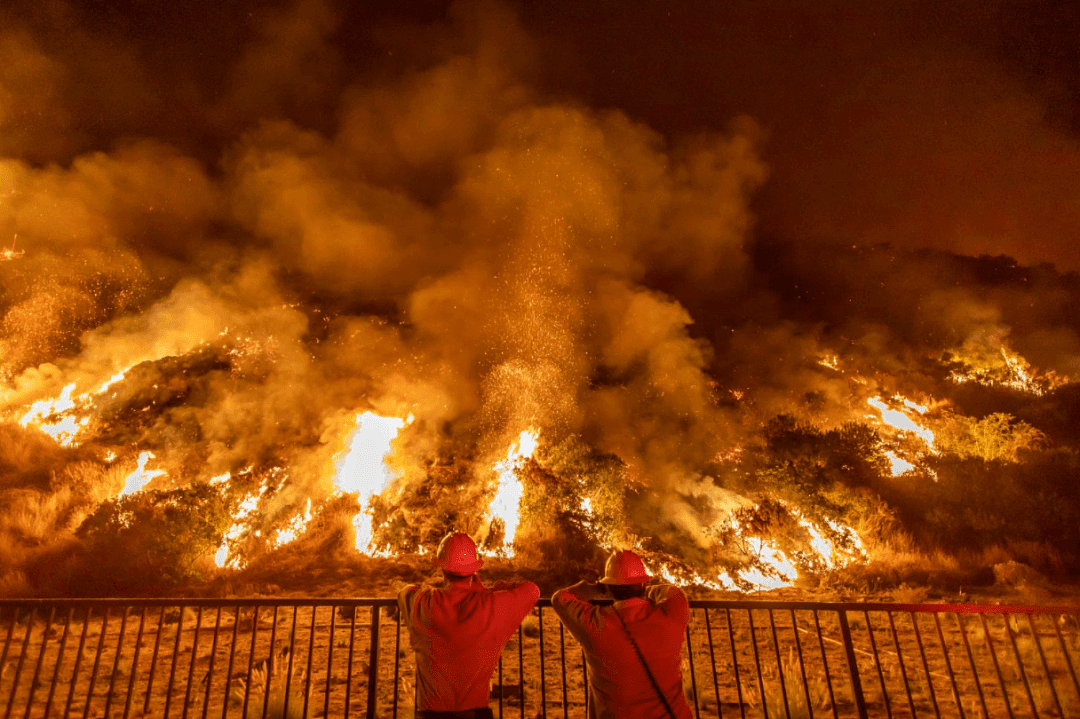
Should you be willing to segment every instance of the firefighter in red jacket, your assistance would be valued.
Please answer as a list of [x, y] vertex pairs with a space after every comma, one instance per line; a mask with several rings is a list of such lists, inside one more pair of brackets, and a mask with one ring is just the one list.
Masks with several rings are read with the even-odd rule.
[[421, 719], [481, 719], [492, 716], [489, 704], [491, 678], [503, 648], [539, 598], [539, 589], [533, 582], [497, 583], [488, 589], [475, 575], [484, 563], [478, 556], [475, 542], [466, 534], [454, 533], [444, 538], [437, 551], [437, 562], [446, 581], [441, 587], [409, 585], [400, 591], [398, 599], [401, 616], [408, 629], [417, 667], [418, 710]]
[[[582, 582], [556, 592], [551, 599], [553, 609], [584, 650], [589, 670], [590, 719], [692, 719], [683, 691], [681, 668], [682, 644], [689, 618], [689, 603], [681, 589], [668, 585], [645, 587], [649, 578], [640, 557], [632, 551], [617, 551], [608, 558], [603, 579], [597, 584]], [[607, 606], [593, 605], [591, 599], [614, 598], [614, 602]]]

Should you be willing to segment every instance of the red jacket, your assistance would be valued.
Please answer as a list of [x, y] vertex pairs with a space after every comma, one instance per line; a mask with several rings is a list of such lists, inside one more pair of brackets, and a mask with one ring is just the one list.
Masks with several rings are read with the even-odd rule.
[[442, 587], [407, 586], [399, 594], [398, 603], [416, 658], [418, 681], [418, 709], [432, 711], [459, 711], [482, 708], [489, 705], [491, 677], [503, 648], [539, 598], [539, 589], [533, 582], [498, 583], [489, 589], [483, 586], [478, 578], [470, 584], [464, 583]]
[[576, 595], [577, 585], [557, 592], [552, 596], [552, 605], [557, 615], [583, 647], [588, 665], [591, 700], [590, 719], [670, 719], [668, 712], [653, 686], [616, 613], [622, 618], [677, 719], [691, 719], [691, 713], [684, 696], [681, 669], [683, 639], [689, 618], [689, 605], [684, 593], [676, 587], [669, 585], [649, 587], [646, 598], [636, 598], [616, 602], [609, 606], [596, 606]]

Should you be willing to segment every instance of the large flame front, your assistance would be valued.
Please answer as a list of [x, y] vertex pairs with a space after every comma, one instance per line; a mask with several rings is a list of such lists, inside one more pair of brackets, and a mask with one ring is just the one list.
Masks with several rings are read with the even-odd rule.
[[338, 458], [335, 483], [340, 491], [357, 494], [362, 510], [353, 518], [356, 550], [370, 554], [373, 535], [372, 518], [367, 505], [372, 497], [382, 492], [397, 475], [385, 464], [391, 450], [391, 444], [402, 428], [412, 421], [411, 415], [406, 419], [386, 417], [368, 411], [357, 415], [355, 429], [347, 441], [348, 449]]
[[524, 462], [532, 457], [538, 445], [538, 432], [532, 428], [521, 432], [517, 440], [512, 443], [505, 458], [494, 465], [494, 469], [498, 476], [498, 488], [489, 508], [492, 519], [500, 519], [504, 527], [504, 543], [503, 550], [510, 556], [514, 556], [512, 547], [520, 519], [520, 504], [525, 488], [516, 474]]

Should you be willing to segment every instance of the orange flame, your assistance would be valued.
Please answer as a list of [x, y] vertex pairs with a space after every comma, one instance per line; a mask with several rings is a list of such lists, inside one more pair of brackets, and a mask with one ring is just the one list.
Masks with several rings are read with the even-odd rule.
[[519, 469], [535, 453], [538, 443], [538, 432], [532, 428], [521, 432], [517, 440], [511, 444], [505, 459], [495, 464], [494, 469], [498, 476], [498, 485], [496, 493], [489, 507], [489, 511], [493, 519], [501, 519], [504, 525], [504, 550], [509, 556], [513, 556], [512, 547], [520, 518], [520, 503], [525, 488], [516, 474]]
[[386, 460], [391, 451], [391, 444], [402, 428], [414, 420], [411, 414], [407, 419], [384, 417], [369, 411], [357, 415], [355, 428], [347, 441], [348, 449], [339, 456], [334, 481], [340, 491], [357, 494], [362, 509], [353, 519], [356, 549], [363, 553], [370, 553], [373, 535], [372, 518], [367, 506], [373, 496], [381, 493], [397, 475], [386, 466]]
[[137, 468], [126, 477], [125, 483], [124, 487], [118, 496], [120, 497], [140, 491], [154, 478], [168, 473], [164, 470], [149, 470], [145, 468], [149, 461], [154, 458], [154, 454], [148, 450], [140, 453], [137, 463]]
[[900, 431], [912, 433], [922, 439], [931, 451], [935, 451], [934, 445], [935, 437], [932, 431], [917, 424], [902, 411], [892, 409], [879, 397], [875, 397], [868, 400], [868, 404], [876, 408], [880, 412], [883, 422]]

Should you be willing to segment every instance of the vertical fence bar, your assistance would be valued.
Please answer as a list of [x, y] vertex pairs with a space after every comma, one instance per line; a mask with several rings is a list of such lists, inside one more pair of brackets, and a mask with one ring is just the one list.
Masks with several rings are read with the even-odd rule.
[[103, 716], [107, 718], [111, 707], [116, 675], [119, 669], [127, 620], [129, 613], [130, 607], [124, 606], [120, 630], [117, 642], [117, 646], [114, 658], [113, 669], [110, 675], [106, 698], [106, 702]]
[[226, 681], [223, 696], [222, 719], [227, 719], [231, 696], [231, 688], [235, 654], [237, 644], [241, 610], [241, 606], [237, 604], [234, 611], [233, 618], [233, 628], [229, 651], [229, 659], [226, 672]]
[[241, 713], [242, 719], [249, 719], [248, 714], [249, 701], [251, 693], [252, 675], [254, 663], [254, 657], [256, 652], [258, 628], [258, 616], [260, 607], [257, 605], [253, 607], [253, 617], [251, 643], [249, 654], [246, 678]]
[[[267, 719], [272, 685], [272, 680], [277, 673], [278, 663], [275, 656], [276, 648], [276, 632], [278, 612], [278, 605], [274, 605], [272, 615], [272, 625], [269, 649], [265, 666], [264, 680], [263, 705], [261, 715], [263, 719]], [[244, 719], [248, 719], [245, 714]]]
[[1061, 702], [1044, 652], [1039, 637], [1037, 626], [1034, 621], [1032, 614], [1027, 614], [1028, 623], [1032, 633], [1032, 638], [1036, 645], [1043, 670], [1046, 676], [1050, 687], [1053, 700], [1058, 714], [1063, 717], [1065, 716], [1063, 711]]
[[[134, 690], [135, 679], [137, 675], [139, 657], [140, 657], [142, 639], [147, 611], [147, 607], [143, 606], [140, 613], [139, 625], [137, 631], [132, 663], [124, 707], [123, 719], [127, 719], [129, 713]], [[48, 717], [47, 710], [44, 717]]]
[[173, 654], [172, 656], [163, 717], [168, 717], [172, 694], [175, 675], [176, 666], [180, 650], [184, 613], [185, 606], [181, 604], [179, 608], [179, 612]]
[[[962, 701], [960, 697], [958, 687], [956, 683], [954, 671], [951, 665], [951, 661], [939, 617], [937, 612], [932, 614], [942, 650], [954, 701], [961, 719], [966, 719]], [[974, 682], [978, 683], [977, 676]]]
[[351, 717], [349, 712], [350, 706], [351, 692], [353, 676], [352, 672], [356, 623], [356, 611], [357, 607], [353, 604], [352, 609], [349, 645], [349, 651], [347, 665], [347, 677], [345, 701], [345, 717]]
[[769, 714], [767, 704], [761, 664], [760, 663], [756, 638], [755, 627], [752, 614], [752, 609], [747, 609], [751, 639], [752, 655], [755, 663], [759, 684], [760, 698], [764, 719], [768, 719]]
[[545, 638], [543, 624], [543, 607], [537, 607], [538, 619], [539, 643], [540, 680], [541, 688], [541, 719], [546, 719], [546, 687], [545, 664]]
[[[314, 605], [311, 606], [311, 621], [309, 635], [309, 642], [307, 664], [305, 675], [303, 712], [301, 717], [308, 718], [309, 700], [313, 667], [314, 649], [315, 633], [316, 629], [317, 607]], [[395, 689], [396, 687], [396, 675], [395, 677]]]
[[979, 676], [965, 628], [963, 624], [961, 614], [956, 612], [955, 616], [972, 673], [973, 678], [983, 711], [983, 717], [989, 717], [990, 716]]
[[[327, 672], [324, 696], [324, 700], [323, 715], [324, 719], [329, 716], [330, 689], [333, 663], [334, 637], [336, 624], [337, 608], [335, 605], [330, 607], [331, 618], [328, 643]], [[399, 614], [399, 623], [400, 621], [400, 612]]]
[[720, 694], [716, 669], [715, 654], [708, 607], [706, 606], [704, 610], [708, 644], [709, 644], [710, 664], [715, 697], [717, 705], [717, 715], [718, 719], [722, 719], [721, 697]]
[[[13, 607], [9, 626], [3, 649], [0, 653], [0, 672], [6, 665], [6, 660], [12, 640], [15, 627], [18, 622], [19, 607]], [[12, 694], [8, 701], [14, 701], [15, 686], [13, 683]], [[2, 680], [2, 674], [0, 674], [0, 680]]]
[[202, 629], [202, 612], [203, 608], [201, 604], [198, 611], [195, 614], [195, 633], [191, 640], [191, 661], [188, 667], [188, 681], [184, 687], [184, 710], [180, 712], [180, 717], [184, 719], [188, 719], [188, 706], [191, 702], [191, 686], [195, 681], [195, 664], [199, 659], [199, 630]]
[[813, 703], [809, 693], [809, 688], [805, 669], [805, 665], [803, 653], [799, 636], [799, 630], [797, 620], [794, 609], [790, 609], [790, 614], [793, 632], [799, 664], [800, 675], [802, 682], [803, 690], [806, 702], [807, 711], [812, 715], [813, 711]]
[[892, 611], [888, 609], [885, 613], [887, 617], [890, 632], [897, 657], [906, 697], [912, 716], [916, 716], [916, 711], [911, 691], [909, 679], [907, 674], [897, 631], [896, 630]]
[[734, 637], [734, 633], [732, 623], [731, 612], [729, 608], [725, 608], [725, 613], [727, 625], [729, 642], [732, 654], [734, 675], [738, 702], [739, 702], [740, 714], [741, 719], [745, 719], [746, 715], [745, 710], [745, 704], [742, 693], [737, 652]]
[[[863, 695], [861, 681], [850, 630], [845, 609], [838, 609], [837, 614], [849, 669], [852, 690], [860, 719], [868, 719], [867, 707]], [[868, 627], [872, 632], [872, 627]]]
[[375, 719], [378, 663], [379, 649], [379, 608], [376, 604], [371, 609], [371, 640], [369, 652], [368, 695], [366, 719]]
[[87, 692], [87, 697], [84, 709], [84, 717], [89, 717], [89, 710], [93, 696], [93, 692], [103, 651], [111, 608], [107, 605], [103, 616], [102, 627], [97, 647], [95, 654], [95, 658]]
[[[207, 685], [203, 700], [203, 707], [201, 719], [207, 719], [208, 711], [211, 699], [211, 692], [213, 681], [213, 673], [215, 662], [223, 605], [218, 605], [215, 617], [214, 624], [213, 635], [211, 645], [211, 650], [206, 678]], [[226, 704], [228, 696], [226, 691], [225, 698]]]
[[[24, 715], [24, 719], [29, 719], [41, 669], [46, 651], [48, 646], [48, 635], [51, 629], [55, 616], [56, 606], [51, 606], [41, 640], [41, 646], [31, 679], [26, 709]], [[12, 688], [14, 693], [15, 687]]]
[[143, 714], [148, 713], [152, 694], [152, 689], [159, 652], [160, 641], [164, 632], [164, 620], [166, 607], [162, 606], [159, 614], [151, 663], [149, 670], [147, 689], [144, 699]]
[[1024, 685], [1025, 690], [1033, 716], [1038, 717], [1039, 713], [1036, 707], [1025, 667], [1019, 653], [1010, 623], [1010, 616], [1002, 614], [1002, 616], [1005, 633], [1010, 643], [1017, 666]]
[[1057, 621], [1051, 616], [1052, 625], [1053, 624], [1058, 641], [1066, 661], [1066, 665], [1069, 671], [1073, 684], [1078, 696], [1078, 700], [1080, 700], [1080, 681], [1078, 681], [1071, 657]]
[[500, 654], [498, 665], [498, 678], [499, 694], [498, 699], [499, 715], [499, 719], [502, 719], [503, 715], [503, 688], [504, 684], [503, 679], [503, 666], [502, 655]]
[[12, 613], [8, 630], [3, 649], [0, 653], [0, 666], [5, 666], [6, 659], [11, 645], [15, 627], [18, 622], [19, 607], [12, 607]]
[[195, 675], [198, 652], [198, 644], [201, 627], [201, 621], [204, 607], [200, 605], [197, 610], [197, 619], [193, 637], [193, 642], [191, 652], [191, 659], [189, 663], [189, 673], [185, 687], [183, 707], [181, 715], [183, 719], [187, 719], [189, 706], [191, 699], [190, 695], [192, 687], [195, 681]]
[[867, 629], [875, 665], [880, 683], [887, 717], [892, 718], [890, 700], [881, 662], [880, 655], [877, 649], [873, 626], [870, 621], [868, 611], [863, 611], [864, 619], [867, 625]]
[[65, 719], [69, 713], [75, 690], [78, 678], [78, 673], [83, 655], [83, 651], [90, 621], [92, 606], [87, 604], [82, 630], [73, 668], [72, 678], [65, 704], [63, 715]]
[[772, 609], [767, 609], [769, 620], [770, 629], [776, 657], [784, 708], [786, 717], [790, 717], [791, 713], [786, 684], [785, 675], [774, 618]]
[[913, 612], [908, 612], [911, 620], [925, 675], [930, 696], [936, 719], [940, 719], [941, 715], [926, 654], [917, 622], [916, 614]]
[[291, 696], [291, 685], [296, 644], [295, 643], [299, 604], [294, 604], [291, 620], [288, 651], [288, 658], [286, 671], [285, 686], [282, 713], [283, 718], [288, 716], [288, 709]]
[[822, 658], [828, 694], [831, 707], [834, 719], [839, 719], [833, 687], [825, 648], [820, 625], [818, 610], [814, 609], [813, 614], [816, 632], [819, 648]]
[[46, 719], [50, 716], [50, 712], [57, 683], [59, 679], [65, 649], [70, 626], [74, 615], [74, 607], [69, 607], [62, 635], [48, 695], [43, 715]]
[[988, 624], [984, 614], [979, 615], [982, 624], [986, 641], [1002, 693], [1005, 705], [1010, 719], [1014, 719], [1014, 715], [1009, 697], [996, 655], [996, 651], [994, 647]]
[[695, 719], [700, 719], [700, 713], [698, 693], [693, 655], [691, 635], [689, 621], [686, 630], [687, 655], [689, 660], [691, 680], [692, 692], [694, 700]]
[[395, 636], [394, 665], [394, 679], [393, 684], [394, 688], [392, 708], [392, 715], [393, 719], [397, 719], [398, 709], [398, 687], [399, 679], [400, 657], [401, 623], [401, 617], [399, 611], [397, 617]]
[[29, 646], [30, 638], [35, 620], [37, 615], [37, 607], [35, 606], [31, 611], [28, 621], [27, 626], [13, 679], [11, 693], [5, 710], [4, 719], [9, 719], [11, 713], [14, 706], [21, 674]]
[[560, 620], [559, 626], [560, 638], [560, 650], [561, 660], [560, 664], [561, 668], [563, 718], [567, 719], [568, 713], [568, 699], [567, 688], [566, 661], [564, 631], [564, 626]]

